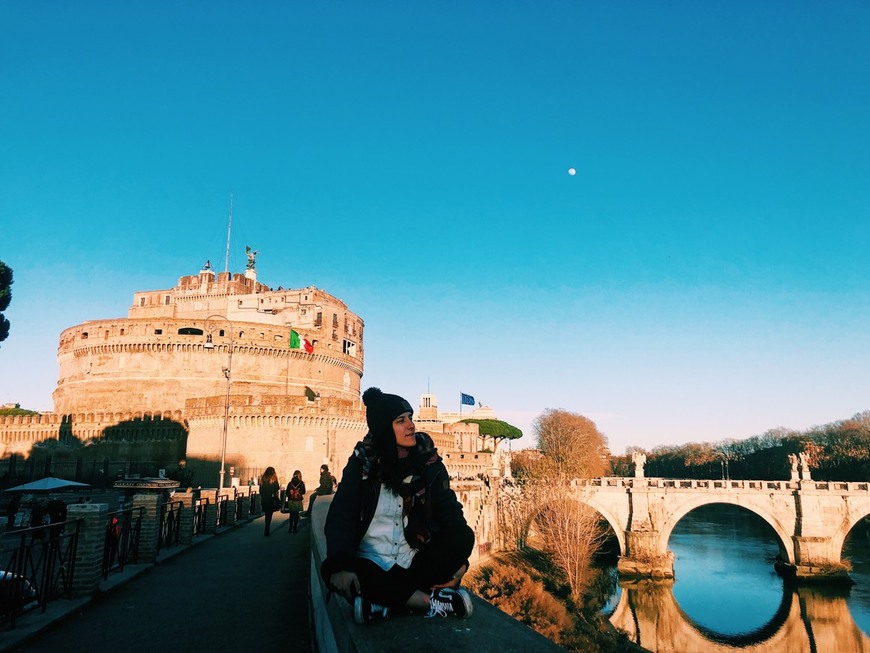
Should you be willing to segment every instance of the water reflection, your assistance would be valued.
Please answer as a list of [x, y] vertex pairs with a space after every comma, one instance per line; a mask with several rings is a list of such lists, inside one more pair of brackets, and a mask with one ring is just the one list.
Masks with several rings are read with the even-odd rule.
[[843, 556], [853, 562], [852, 577], [859, 583], [851, 589], [795, 588], [785, 583], [772, 569], [779, 546], [770, 527], [755, 515], [734, 506], [715, 505], [694, 511], [685, 517], [672, 535], [669, 547], [675, 554], [675, 581], [620, 583], [620, 592], [610, 598], [611, 622], [644, 648], [675, 653], [711, 653], [719, 651], [834, 652], [870, 653], [870, 542], [865, 524], [856, 529], [847, 541]]
[[755, 653], [821, 653], [870, 652], [870, 638], [861, 631], [852, 618], [844, 595], [839, 596], [814, 588], [803, 588], [783, 593], [781, 604], [768, 622], [754, 631], [741, 634], [723, 633], [709, 629], [693, 621], [682, 609], [675, 599], [671, 582], [642, 581], [634, 584], [623, 584], [619, 602], [610, 619], [614, 626], [628, 634], [632, 641], [653, 652], [684, 653], [715, 653], [731, 651], [751, 651]]

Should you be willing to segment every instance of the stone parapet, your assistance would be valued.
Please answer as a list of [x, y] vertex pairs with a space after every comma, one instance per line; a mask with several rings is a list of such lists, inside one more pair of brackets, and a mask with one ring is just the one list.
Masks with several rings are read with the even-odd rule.
[[133, 508], [143, 508], [138, 551], [138, 562], [143, 563], [154, 562], [157, 557], [159, 533], [160, 529], [160, 516], [159, 512], [160, 496], [154, 493], [138, 493], [133, 496]]
[[72, 598], [78, 598], [90, 596], [98, 590], [102, 574], [104, 554], [106, 539], [106, 527], [108, 512], [108, 505], [99, 503], [84, 503], [68, 505], [67, 521], [81, 520], [75, 562], [75, 571], [72, 588]]

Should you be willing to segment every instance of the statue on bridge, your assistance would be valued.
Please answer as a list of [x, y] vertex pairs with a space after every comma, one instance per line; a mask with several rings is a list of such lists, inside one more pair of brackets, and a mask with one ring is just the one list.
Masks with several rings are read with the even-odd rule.
[[798, 480], [799, 476], [798, 467], [798, 457], [793, 453], [788, 454], [788, 459], [791, 466], [791, 480], [794, 481]]
[[646, 455], [641, 451], [633, 451], [632, 454], [632, 461], [635, 466], [635, 478], [644, 478], [645, 474], [644, 471], [644, 467], [646, 460]]
[[806, 452], [801, 452], [798, 454], [800, 462], [800, 476], [801, 480], [811, 480], [811, 476], [808, 456]]

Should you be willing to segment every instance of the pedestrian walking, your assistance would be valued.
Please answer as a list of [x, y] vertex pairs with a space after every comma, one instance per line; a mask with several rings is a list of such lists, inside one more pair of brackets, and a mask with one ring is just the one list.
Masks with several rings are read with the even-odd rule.
[[303, 508], [303, 501], [306, 491], [300, 470], [295, 470], [291, 480], [286, 487], [285, 496], [285, 501], [289, 514], [288, 527], [289, 533], [296, 533], [298, 528], [299, 516]]
[[265, 519], [264, 530], [264, 536], [269, 536], [270, 532], [273, 513], [280, 508], [280, 500], [279, 498], [280, 486], [276, 472], [273, 466], [266, 467], [266, 469], [260, 481], [260, 492]]

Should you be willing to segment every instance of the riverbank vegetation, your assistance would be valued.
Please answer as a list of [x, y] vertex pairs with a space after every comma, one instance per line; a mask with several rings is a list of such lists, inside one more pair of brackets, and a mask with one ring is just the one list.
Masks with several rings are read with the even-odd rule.
[[723, 478], [761, 480], [788, 480], [791, 474], [789, 455], [806, 454], [813, 480], [830, 481], [864, 482], [870, 477], [870, 411], [865, 411], [846, 419], [800, 431], [783, 428], [776, 428], [743, 440], [728, 439], [709, 443], [691, 443], [655, 447], [650, 452], [632, 446], [625, 455], [611, 457], [611, 476], [632, 476], [634, 467], [631, 458], [632, 451], [641, 451], [646, 454], [645, 475], [652, 477], [691, 479]]
[[625, 634], [615, 630], [601, 613], [603, 597], [611, 594], [613, 577], [598, 572], [589, 578], [595, 580], [587, 586], [585, 594], [575, 599], [569, 582], [556, 563], [546, 554], [530, 546], [520, 551], [504, 552], [497, 554], [475, 568], [466, 577], [464, 582], [474, 593], [567, 650], [588, 653], [638, 653], [646, 650], [632, 643]]
[[595, 559], [603, 547], [608, 531], [597, 512], [566, 494], [565, 490], [575, 478], [591, 478], [605, 474], [608, 468], [606, 440], [592, 421], [580, 415], [561, 410], [547, 410], [534, 423], [538, 444], [537, 452], [521, 452], [514, 457], [513, 479], [505, 479], [499, 487], [497, 513], [499, 517], [500, 553], [474, 569], [467, 579], [471, 589], [494, 605], [568, 650], [608, 653], [637, 650], [624, 635], [613, 629], [601, 613], [603, 597], [611, 594], [613, 578], [597, 570]]

